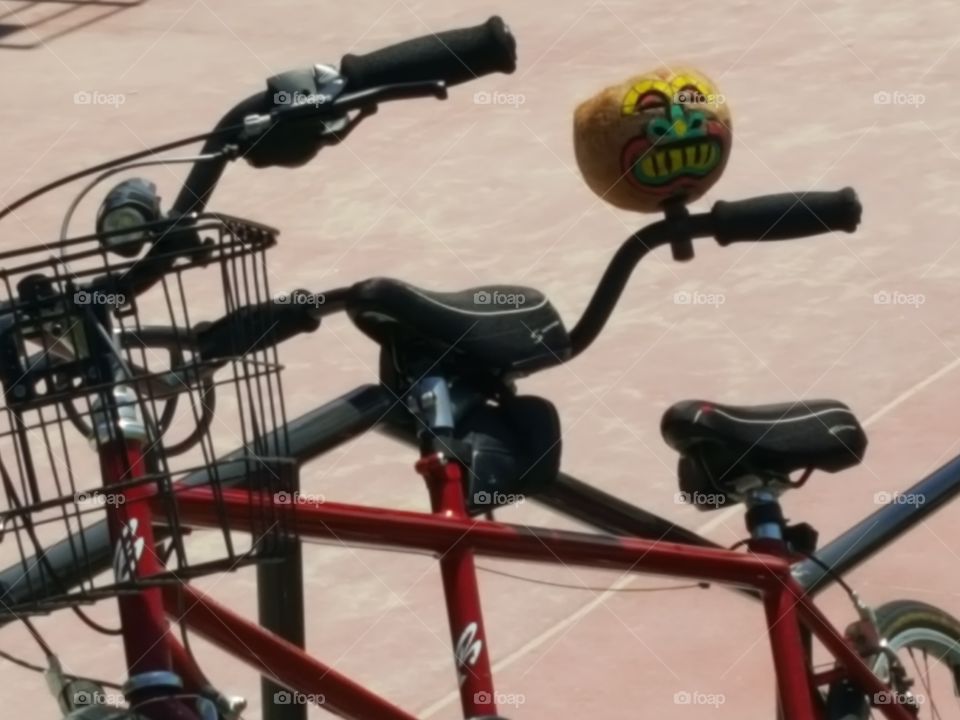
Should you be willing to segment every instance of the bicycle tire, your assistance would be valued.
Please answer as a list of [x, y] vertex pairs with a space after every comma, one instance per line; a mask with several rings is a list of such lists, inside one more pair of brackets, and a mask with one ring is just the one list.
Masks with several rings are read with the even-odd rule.
[[[900, 655], [905, 651], [923, 650], [927, 658], [933, 657], [935, 661], [947, 665], [952, 671], [955, 685], [954, 692], [960, 689], [960, 620], [934, 606], [919, 601], [899, 600], [886, 603], [876, 609], [877, 626], [880, 634], [905, 665], [908, 675], [913, 676], [908, 660]], [[871, 706], [866, 696], [848, 681], [842, 681], [831, 685], [826, 700], [826, 717], [830, 720], [868, 720], [871, 716]], [[870, 667], [881, 676], [888, 661], [886, 656], [878, 654], [870, 658]], [[924, 692], [923, 681], [918, 679], [915, 689]]]

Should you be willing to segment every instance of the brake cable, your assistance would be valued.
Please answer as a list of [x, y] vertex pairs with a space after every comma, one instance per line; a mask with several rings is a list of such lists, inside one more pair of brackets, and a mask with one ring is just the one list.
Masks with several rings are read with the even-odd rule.
[[[22, 668], [43, 674], [49, 669], [22, 659], [5, 651], [0, 650], [0, 658], [12, 663]], [[116, 689], [122, 689], [122, 685], [114, 682], [83, 676], [74, 675], [69, 673], [64, 673], [64, 678], [73, 681], [84, 680], [105, 687]], [[56, 658], [56, 656], [26, 619], [23, 619], [31, 633], [35, 633], [35, 638], [42, 649], [47, 658]]]
[[69, 224], [76, 209], [93, 188], [107, 178], [118, 173], [136, 168], [172, 164], [194, 164], [211, 161], [233, 154], [233, 146], [228, 146], [215, 153], [200, 154], [195, 156], [190, 156], [132, 162], [108, 169], [97, 176], [76, 195], [66, 211], [61, 227], [60, 238], [61, 242], [67, 239]]
[[166, 143], [102, 163], [92, 167], [69, 174], [51, 182], [19, 198], [0, 210], [0, 220], [29, 202], [51, 191], [84, 177], [145, 158], [163, 153], [173, 149], [197, 143], [219, 135], [234, 133], [244, 129], [243, 123], [218, 129], [179, 140]]
[[588, 590], [596, 593], [605, 592], [631, 593], [658, 592], [674, 590], [682, 590], [698, 588], [709, 589], [709, 582], [700, 582], [667, 586], [657, 586], [637, 588], [596, 587], [563, 583], [533, 578], [477, 565], [476, 570], [534, 584], [573, 590]]
[[[498, 575], [519, 581], [571, 590], [589, 591], [597, 593], [603, 592], [622, 593], [654, 592], [692, 589], [696, 588], [707, 589], [711, 586], [706, 582], [699, 582], [680, 585], [636, 588], [601, 587], [561, 583], [512, 573], [481, 565], [476, 565], [476, 571]], [[376, 551], [381, 552], [428, 557], [435, 557], [432, 551], [420, 551], [407, 548], [396, 548], [378, 547]], [[341, 543], [331, 540], [324, 540], [303, 537], [299, 539], [301, 543], [309, 545], [328, 545], [338, 547], [342, 547]]]

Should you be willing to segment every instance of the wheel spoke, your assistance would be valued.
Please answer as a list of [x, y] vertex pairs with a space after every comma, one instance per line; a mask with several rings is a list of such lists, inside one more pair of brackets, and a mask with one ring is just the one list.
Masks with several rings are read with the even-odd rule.
[[[879, 635], [884, 641], [882, 647], [874, 653], [870, 665], [877, 678], [901, 703], [909, 691], [914, 700], [911, 715], [934, 720], [960, 717], [957, 711], [960, 707], [960, 621], [939, 609], [916, 601], [895, 601], [880, 607], [876, 612]], [[830, 686], [831, 695], [836, 690], [835, 700], [831, 700], [828, 718], [857, 718], [861, 720], [884, 717], [883, 699], [863, 696], [865, 703], [856, 709], [845, 685]], [[951, 692], [955, 699], [953, 703], [933, 697], [934, 683], [938, 692]], [[941, 685], [950, 685], [950, 690], [940, 690]], [[948, 673], [946, 681], [940, 676]]]
[[[926, 648], [922, 648], [923, 658], [923, 670], [918, 662], [913, 647], [906, 647], [909, 656], [915, 671], [914, 676], [919, 680], [924, 692], [924, 701], [929, 703], [931, 712], [934, 718], [939, 719], [941, 716], [933, 696], [930, 672], [929, 653]], [[938, 658], [938, 660], [942, 659], [946, 653]]]

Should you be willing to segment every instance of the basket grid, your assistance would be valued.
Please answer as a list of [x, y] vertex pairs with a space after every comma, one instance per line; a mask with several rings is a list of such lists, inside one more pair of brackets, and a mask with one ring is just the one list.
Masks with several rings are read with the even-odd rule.
[[[262, 346], [232, 357], [201, 357], [196, 340], [209, 323], [241, 308], [271, 300], [265, 253], [276, 241], [273, 229], [231, 217], [209, 214], [144, 227], [154, 232], [154, 243], [137, 257], [117, 259], [102, 235], [71, 239], [45, 247], [0, 253], [0, 301], [0, 375], [7, 400], [0, 417], [0, 560], [14, 560], [21, 570], [17, 587], [0, 587], [0, 617], [44, 612], [281, 557], [295, 533], [291, 508], [276, 498], [297, 488], [297, 470], [289, 452], [278, 349]], [[92, 571], [103, 566], [105, 518], [124, 518], [129, 497], [143, 503], [148, 495], [165, 570], [152, 574]], [[131, 418], [139, 418], [143, 428], [143, 470], [130, 462], [118, 483], [102, 486], [97, 448], [120, 441]], [[183, 526], [179, 496], [188, 486], [177, 482], [186, 478], [191, 488], [209, 488], [217, 521], [212, 528], [190, 532]], [[238, 532], [227, 524], [223, 492], [228, 488], [244, 493], [247, 531]], [[147, 294], [126, 297], [127, 282], [160, 263], [166, 270]], [[120, 538], [113, 538], [114, 563], [130, 550]], [[202, 241], [184, 250], [186, 234]]]

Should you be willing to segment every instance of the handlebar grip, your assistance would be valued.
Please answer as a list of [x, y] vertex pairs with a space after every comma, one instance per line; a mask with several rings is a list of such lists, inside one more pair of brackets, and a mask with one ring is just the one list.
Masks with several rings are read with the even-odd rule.
[[451, 30], [405, 41], [364, 55], [347, 54], [342, 58], [340, 70], [349, 88], [353, 90], [387, 84], [436, 80], [443, 80], [450, 86], [493, 72], [512, 73], [516, 67], [516, 41], [508, 27], [499, 16], [493, 16], [484, 23], [473, 27]]
[[854, 232], [861, 220], [862, 207], [854, 190], [848, 187], [838, 191], [797, 194], [788, 193], [763, 196], [740, 201], [729, 202], [719, 201], [714, 204], [711, 214], [714, 235], [721, 246], [740, 241], [782, 240], [816, 235], [833, 231]]
[[321, 322], [312, 305], [295, 302], [291, 305], [288, 300], [298, 295], [309, 296], [303, 290], [289, 296], [287, 302], [275, 300], [238, 309], [197, 332], [197, 346], [200, 356], [205, 360], [238, 357], [273, 346], [302, 333], [316, 331]]

